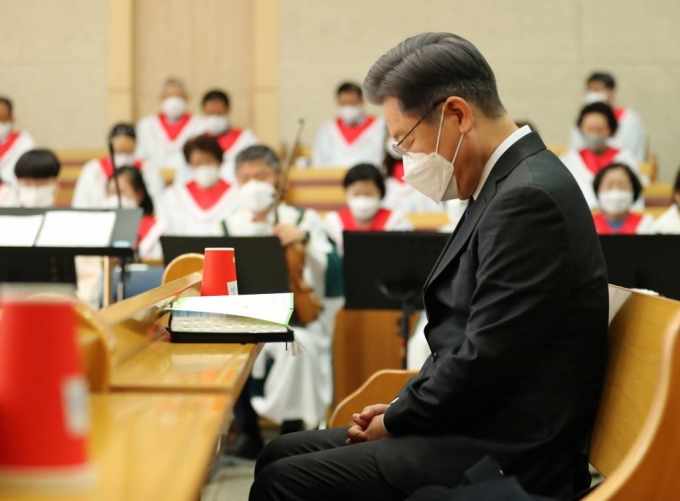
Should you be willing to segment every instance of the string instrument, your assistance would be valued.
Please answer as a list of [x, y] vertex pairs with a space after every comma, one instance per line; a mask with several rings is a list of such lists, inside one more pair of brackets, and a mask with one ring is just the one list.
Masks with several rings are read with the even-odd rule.
[[[317, 319], [323, 309], [323, 305], [314, 291], [304, 280], [303, 275], [306, 259], [306, 248], [301, 242], [288, 245], [285, 249], [285, 256], [287, 264], [291, 291], [294, 293], [294, 313], [301, 324], [305, 325]], [[285, 160], [280, 173], [274, 205], [275, 224], [279, 224], [278, 208], [282, 201], [288, 181], [288, 174], [295, 157], [295, 153], [299, 148], [300, 141], [304, 125], [304, 120], [300, 119], [295, 141]]]

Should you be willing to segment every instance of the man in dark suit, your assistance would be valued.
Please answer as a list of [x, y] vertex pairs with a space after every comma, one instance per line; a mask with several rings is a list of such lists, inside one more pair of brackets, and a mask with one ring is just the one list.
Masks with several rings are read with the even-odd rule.
[[395, 148], [404, 155], [405, 180], [437, 202], [452, 198], [469, 199], [468, 209], [447, 244], [426, 283], [423, 294], [428, 321], [425, 334], [433, 355], [390, 404], [376, 404], [355, 415], [350, 428], [297, 433], [276, 439], [267, 446], [258, 460], [250, 500], [314, 499], [400, 500], [424, 485], [456, 486], [464, 471], [489, 454], [500, 463], [506, 475], [516, 475], [529, 493], [564, 499], [588, 485], [587, 448], [605, 372], [608, 301], [606, 271], [590, 212], [574, 178], [528, 127], [517, 129], [500, 102], [493, 72], [479, 51], [468, 41], [449, 33], [426, 33], [407, 39], [376, 61], [364, 83], [370, 101], [382, 104], [390, 134], [400, 141]]

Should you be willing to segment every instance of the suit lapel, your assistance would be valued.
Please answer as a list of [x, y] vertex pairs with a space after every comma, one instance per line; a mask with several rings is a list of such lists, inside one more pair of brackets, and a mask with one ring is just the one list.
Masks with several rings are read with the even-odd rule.
[[468, 214], [466, 219], [461, 221], [447, 243], [425, 284], [424, 291], [433, 283], [442, 272], [459, 254], [471, 236], [480, 219], [497, 191], [497, 183], [506, 177], [518, 165], [526, 158], [539, 152], [545, 150], [545, 146], [539, 136], [534, 132], [523, 137], [514, 144], [501, 156], [492, 170], [474, 205]]

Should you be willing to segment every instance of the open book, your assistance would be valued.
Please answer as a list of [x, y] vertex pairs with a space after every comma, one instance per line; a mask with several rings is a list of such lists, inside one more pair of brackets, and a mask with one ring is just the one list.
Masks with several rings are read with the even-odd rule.
[[248, 295], [234, 296], [214, 296], [181, 298], [171, 306], [171, 316], [168, 329], [173, 342], [187, 342], [202, 343], [209, 342], [232, 343], [294, 342], [294, 335], [288, 325], [293, 312], [293, 293], [279, 294]]

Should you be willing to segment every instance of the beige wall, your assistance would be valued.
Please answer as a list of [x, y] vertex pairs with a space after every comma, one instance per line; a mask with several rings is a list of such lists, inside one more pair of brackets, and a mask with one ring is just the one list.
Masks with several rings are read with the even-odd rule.
[[106, 69], [107, 59], [106, 0], [0, 0], [0, 95], [10, 96], [14, 102], [18, 128], [28, 129], [39, 144], [55, 148], [87, 148], [99, 146], [105, 138], [107, 126], [106, 117]]
[[512, 117], [531, 119], [548, 143], [567, 143], [570, 127], [581, 104], [583, 80], [593, 69], [607, 69], [614, 73], [619, 83], [618, 101], [636, 109], [646, 122], [650, 135], [652, 151], [659, 153], [663, 180], [671, 180], [680, 164], [680, 78], [680, 3], [676, 0], [503, 0], [346, 0], [339, 2], [312, 0], [284, 0], [280, 7], [280, 67], [281, 131], [290, 131], [294, 118], [302, 116], [307, 119], [306, 142], [312, 142], [316, 125], [334, 113], [334, 88], [344, 79], [362, 80], [373, 61], [392, 46], [408, 36], [424, 31], [450, 31], [470, 39], [485, 54], [496, 73], [502, 100]]

